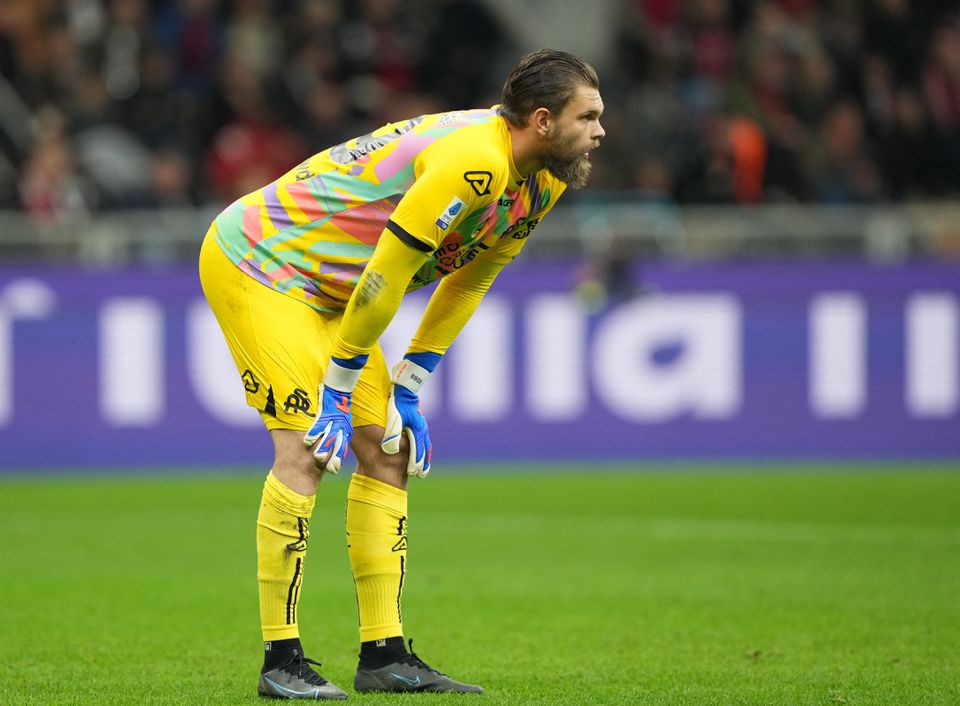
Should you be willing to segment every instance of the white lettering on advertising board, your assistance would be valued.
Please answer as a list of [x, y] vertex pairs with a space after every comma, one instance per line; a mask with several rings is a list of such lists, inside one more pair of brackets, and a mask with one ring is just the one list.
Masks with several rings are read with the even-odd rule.
[[[423, 392], [423, 406], [428, 415], [441, 413], [472, 424], [505, 419], [518, 404], [536, 422], [574, 421], [591, 412], [591, 399], [609, 413], [639, 424], [657, 424], [680, 418], [719, 420], [735, 418], [744, 407], [744, 309], [737, 297], [723, 293], [662, 294], [625, 303], [592, 320], [571, 294], [546, 293], [531, 297], [521, 306], [494, 294], [484, 300]], [[98, 410], [107, 424], [120, 428], [147, 428], [161, 424], [167, 409], [168, 327], [164, 302], [151, 296], [104, 299], [98, 310]], [[854, 419], [869, 411], [869, 311], [864, 294], [834, 290], [813, 296], [807, 309], [807, 400], [784, 400], [784, 404], [807, 405], [812, 416], [823, 419]], [[960, 307], [952, 292], [917, 291], [906, 300], [903, 311], [903, 398], [906, 415], [915, 419], [945, 419], [957, 414], [960, 403]], [[216, 321], [201, 298], [186, 311], [185, 352], [188, 381], [198, 405], [213, 419], [228, 426], [256, 428], [261, 423], [257, 414], [245, 405], [243, 387]], [[15, 351], [17, 322], [47, 322], [59, 313], [57, 293], [40, 279], [20, 278], [0, 286], [0, 427], [11, 425], [17, 400]], [[388, 364], [399, 359], [417, 328], [426, 299], [411, 296], [381, 340]]]

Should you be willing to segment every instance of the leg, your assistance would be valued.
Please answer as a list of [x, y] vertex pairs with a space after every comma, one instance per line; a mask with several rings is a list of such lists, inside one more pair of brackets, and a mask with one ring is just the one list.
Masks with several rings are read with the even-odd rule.
[[271, 473], [288, 488], [304, 496], [315, 496], [322, 474], [315, 466], [313, 456], [303, 442], [304, 432], [299, 430], [285, 429], [275, 429], [270, 432], [274, 444], [275, 456]]
[[265, 642], [270, 644], [299, 638], [297, 611], [309, 536], [309, 521], [312, 514], [319, 477], [314, 469], [312, 457], [302, 442], [302, 432], [288, 429], [276, 429], [270, 432], [275, 448], [275, 461], [265, 483], [257, 524], [258, 574], [260, 601], [261, 625]]
[[402, 646], [401, 597], [407, 555], [406, 532], [407, 528], [406, 447], [397, 455], [386, 455], [379, 446], [384, 431], [380, 426], [366, 425], [355, 429], [352, 445], [358, 466], [349, 486], [346, 516], [348, 547], [357, 592], [361, 642], [366, 643], [396, 638]]
[[353, 447], [357, 460], [357, 468], [356, 473], [386, 484], [403, 491], [407, 488], [408, 476], [406, 471], [408, 451], [407, 439], [402, 436], [400, 454], [388, 454], [382, 451], [380, 445], [384, 432], [382, 427], [374, 425], [365, 425], [356, 428], [353, 440]]
[[256, 529], [261, 625], [265, 642], [264, 664], [259, 677], [258, 692], [282, 698], [346, 698], [346, 694], [312, 670], [300, 644], [297, 612], [309, 535], [309, 523], [319, 478], [302, 437], [316, 411], [316, 392], [337, 318], [324, 316], [307, 306], [253, 280], [234, 265], [215, 242], [213, 227], [201, 247], [200, 275], [204, 293], [222, 329], [246, 393], [247, 403], [259, 411], [274, 441], [275, 461], [264, 485]]
[[385, 430], [380, 426], [369, 424], [355, 428], [352, 446], [359, 465], [348, 490], [347, 519], [348, 549], [355, 581], [360, 623], [361, 648], [360, 661], [354, 683], [357, 691], [395, 691], [482, 692], [480, 687], [458, 682], [432, 669], [404, 647], [403, 640], [401, 598], [407, 558], [407, 441], [403, 438], [399, 455], [384, 454], [379, 445]]
[[257, 523], [258, 576], [261, 623], [265, 645], [265, 657], [258, 687], [260, 694], [284, 698], [345, 699], [347, 694], [313, 671], [304, 657], [300, 640], [297, 611], [309, 537], [309, 521], [314, 505], [320, 474], [315, 470], [312, 456], [302, 442], [303, 431], [275, 428], [271, 433], [275, 448], [275, 461], [265, 483]]

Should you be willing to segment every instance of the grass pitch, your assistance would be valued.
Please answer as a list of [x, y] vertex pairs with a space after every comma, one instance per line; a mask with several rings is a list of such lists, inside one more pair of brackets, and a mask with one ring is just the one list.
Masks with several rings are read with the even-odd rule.
[[[786, 469], [670, 468], [634, 473], [625, 467], [603, 466], [580, 474], [545, 465], [533, 468], [437, 470], [429, 480], [410, 483], [410, 572], [405, 585], [405, 626], [418, 654], [440, 670], [487, 687], [482, 697], [358, 695], [351, 690], [356, 658], [356, 611], [343, 534], [346, 477], [324, 480], [314, 517], [300, 615], [307, 654], [324, 662], [322, 672], [362, 703], [593, 704], [960, 704], [960, 468], [797, 468]], [[248, 470], [229, 474], [0, 478], [0, 704], [259, 704], [254, 687], [261, 658], [255, 575], [254, 523], [263, 477]]]

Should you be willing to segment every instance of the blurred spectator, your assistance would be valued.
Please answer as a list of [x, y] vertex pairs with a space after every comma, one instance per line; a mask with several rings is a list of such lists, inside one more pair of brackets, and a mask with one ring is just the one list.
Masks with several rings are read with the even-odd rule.
[[232, 115], [224, 126], [217, 131], [207, 155], [208, 195], [219, 202], [230, 202], [281, 175], [308, 155], [301, 136], [290, 126], [281, 121], [273, 109], [274, 102], [268, 89], [268, 84], [237, 57], [224, 58], [220, 75], [223, 94]]
[[880, 200], [884, 193], [882, 179], [877, 166], [873, 160], [864, 132], [863, 116], [859, 107], [852, 101], [841, 101], [832, 107], [820, 125], [817, 133], [819, 138], [813, 150], [806, 156], [809, 182], [815, 185], [814, 197], [817, 201], [829, 203], [855, 203], [874, 202]]
[[444, 0], [431, 20], [429, 33], [425, 40], [421, 74], [421, 81], [424, 88], [440, 98], [448, 106], [487, 106], [498, 102], [501, 87], [496, 81], [507, 72], [498, 69], [499, 58], [511, 48], [511, 42], [497, 18], [481, 0]]
[[770, 197], [797, 199], [807, 196], [801, 173], [800, 159], [810, 138], [810, 129], [792, 109], [790, 90], [796, 78], [797, 55], [806, 46], [800, 30], [775, 3], [767, 2], [759, 5], [755, 11], [746, 34], [748, 41], [744, 48], [742, 74], [730, 84], [729, 103], [733, 114], [747, 117], [761, 127], [766, 139], [765, 186]]
[[721, 92], [733, 72], [736, 56], [736, 39], [733, 33], [732, 20], [732, 8], [729, 0], [695, 0], [687, 4], [685, 41], [688, 66], [685, 68], [686, 82], [690, 88], [698, 93], [706, 92], [712, 94]]
[[227, 124], [218, 134], [207, 158], [208, 180], [208, 195], [220, 203], [227, 203], [278, 177], [301, 161], [307, 154], [298, 134], [288, 128], [249, 118], [242, 118]]
[[127, 128], [136, 131], [148, 147], [153, 148], [173, 142], [194, 146], [202, 140], [201, 121], [197, 118], [201, 103], [191, 97], [189, 93], [176, 87], [175, 67], [172, 56], [156, 42], [152, 41], [143, 47], [142, 68], [137, 90], [117, 108], [119, 118]]
[[818, 43], [810, 46], [798, 57], [794, 75], [787, 92], [790, 110], [802, 123], [815, 125], [821, 121], [829, 107], [835, 102], [839, 95], [836, 79], [836, 66], [829, 55]]
[[767, 164], [768, 143], [759, 125], [750, 118], [726, 114], [715, 114], [707, 122], [706, 133], [707, 137], [702, 144], [704, 149], [690, 169], [680, 191], [681, 199], [686, 202], [753, 204], [759, 202], [763, 195]]
[[178, 86], [198, 96], [208, 90], [213, 78], [213, 68], [222, 48], [224, 29], [222, 20], [219, 14], [216, 0], [179, 0], [171, 3], [162, 3], [153, 20], [154, 34], [173, 57]]
[[279, 72], [284, 55], [284, 41], [280, 27], [271, 17], [269, 0], [235, 0], [232, 12], [226, 21], [225, 34], [225, 53], [241, 61], [250, 71], [262, 78], [269, 78]]
[[[892, 95], [892, 111], [890, 128], [881, 136], [884, 172], [889, 176], [891, 193], [897, 199], [944, 193], [951, 176], [940, 173], [940, 155], [938, 142], [931, 129], [920, 95], [914, 88], [901, 87]], [[956, 170], [953, 174], [955, 180]]]
[[624, 244], [619, 240], [611, 238], [605, 241], [603, 249], [590, 255], [584, 262], [576, 277], [574, 291], [581, 306], [590, 313], [596, 313], [629, 300], [639, 293], [648, 293], [647, 289], [639, 285], [635, 280], [636, 263], [627, 253]]
[[97, 192], [97, 204], [102, 208], [121, 208], [141, 201], [148, 188], [150, 154], [135, 132], [123, 126], [113, 115], [114, 104], [110, 97], [105, 75], [91, 73], [80, 80], [71, 129], [78, 164]]
[[405, 3], [400, 0], [359, 0], [345, 5], [344, 22], [338, 33], [346, 74], [346, 89], [350, 106], [362, 116], [382, 115], [391, 98], [416, 89], [416, 72], [422, 45], [422, 19], [411, 7], [412, 3]]
[[923, 56], [924, 45], [929, 32], [926, 15], [926, 3], [912, 3], [907, 0], [870, 0], [866, 5], [864, 21], [864, 47], [868, 55], [881, 57], [888, 63], [897, 82], [909, 81], [915, 78], [918, 58]]
[[303, 103], [297, 124], [306, 140], [308, 150], [315, 152], [346, 140], [363, 131], [363, 126], [351, 118], [346, 93], [342, 85], [335, 83], [318, 83], [311, 86], [301, 99]]
[[933, 36], [927, 61], [922, 73], [922, 82], [925, 99], [939, 147], [940, 156], [938, 173], [942, 180], [955, 190], [960, 169], [960, 18], [955, 17], [937, 27]]
[[35, 141], [22, 166], [18, 185], [19, 199], [22, 208], [34, 223], [47, 257], [55, 260], [64, 259], [67, 254], [63, 249], [64, 243], [71, 239], [61, 236], [74, 235], [86, 220], [92, 201], [90, 190], [77, 169], [73, 148], [64, 131], [63, 118], [55, 108], [45, 105], [38, 112]]
[[39, 224], [48, 225], [66, 224], [75, 214], [87, 212], [90, 191], [85, 185], [81, 176], [77, 173], [75, 156], [71, 144], [63, 132], [61, 119], [54, 108], [47, 107], [42, 110], [38, 137], [22, 169], [19, 187], [21, 203], [25, 211]]
[[192, 178], [189, 160], [183, 152], [170, 148], [164, 148], [155, 154], [151, 165], [150, 176], [150, 191], [153, 201], [159, 206], [189, 206], [196, 205], [196, 200], [193, 194]]
[[132, 97], [141, 86], [143, 69], [142, 64], [143, 47], [149, 27], [148, 7], [145, 0], [110, 0], [109, 5], [109, 24], [102, 38], [102, 48], [101, 71], [107, 94], [116, 101], [123, 101]]

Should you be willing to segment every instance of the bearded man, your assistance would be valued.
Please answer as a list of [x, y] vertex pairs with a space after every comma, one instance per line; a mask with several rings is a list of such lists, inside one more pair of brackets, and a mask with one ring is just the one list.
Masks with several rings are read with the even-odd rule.
[[[303, 653], [297, 613], [316, 491], [323, 473], [338, 473], [350, 447], [358, 462], [347, 492], [346, 531], [359, 612], [360, 654], [354, 681], [355, 691], [398, 691], [483, 692], [434, 670], [404, 646], [400, 604], [407, 557], [407, 477], [425, 477], [431, 469], [432, 447], [426, 421], [420, 410], [419, 392], [500, 272], [520, 251], [533, 230], [566, 189], [583, 187], [591, 170], [588, 155], [605, 134], [600, 122], [603, 108], [596, 71], [582, 60], [561, 51], [540, 50], [521, 57], [505, 82], [500, 106], [427, 115], [391, 124], [310, 157], [273, 182], [231, 204], [213, 221], [200, 254], [200, 275], [205, 295], [226, 337], [250, 405], [259, 411], [274, 443], [275, 460], [265, 482], [257, 523], [259, 601], [265, 653], [257, 690], [266, 697], [346, 699], [346, 693], [317, 673]], [[406, 293], [439, 281], [404, 358], [389, 371], [378, 342]]]

